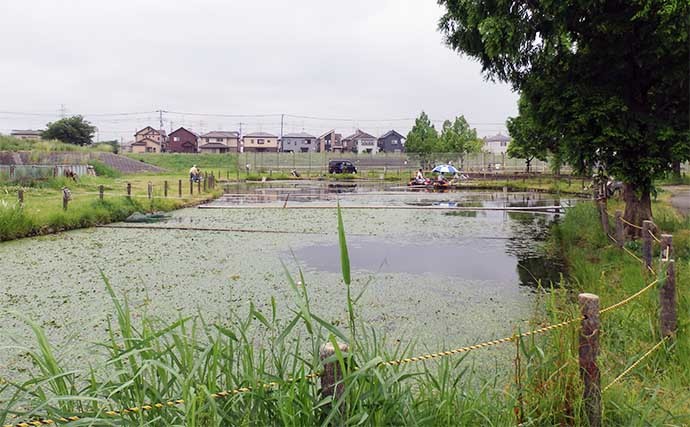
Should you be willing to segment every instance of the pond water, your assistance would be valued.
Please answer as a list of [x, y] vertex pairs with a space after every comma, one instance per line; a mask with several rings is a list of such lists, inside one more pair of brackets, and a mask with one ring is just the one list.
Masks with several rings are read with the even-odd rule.
[[[268, 310], [271, 296], [275, 296], [285, 317], [296, 304], [282, 267], [281, 260], [293, 274], [302, 268], [314, 310], [330, 321], [344, 323], [346, 318], [345, 289], [341, 279], [337, 237], [336, 210], [328, 208], [338, 199], [342, 206], [353, 272], [353, 286], [358, 290], [367, 287], [359, 306], [362, 318], [393, 340], [418, 342], [424, 348], [453, 347], [512, 333], [517, 327], [524, 328], [537, 306], [535, 288], [537, 280], [558, 280], [559, 262], [544, 258], [541, 246], [556, 215], [498, 211], [449, 211], [443, 206], [531, 206], [556, 204], [554, 196], [540, 194], [460, 191], [448, 193], [402, 192], [382, 186], [329, 186], [318, 182], [300, 186], [279, 184], [231, 188], [228, 195], [211, 204], [215, 209], [190, 208], [174, 212], [165, 222], [149, 225], [164, 227], [188, 226], [287, 232], [279, 233], [173, 230], [144, 230], [96, 228], [0, 243], [0, 296], [7, 307], [0, 315], [0, 341], [6, 346], [35, 346], [35, 341], [22, 317], [29, 317], [43, 326], [60, 355], [76, 366], [98, 359], [91, 344], [106, 337], [107, 317], [114, 312], [100, 275], [102, 271], [119, 295], [126, 295], [137, 317], [147, 312], [169, 320], [201, 311], [209, 321], [227, 321], [230, 310], [244, 310], [252, 300], [261, 309]], [[26, 352], [16, 347], [0, 351], [0, 374], [12, 377], [30, 365]], [[379, 209], [383, 206], [430, 206], [430, 209]], [[289, 192], [287, 207], [320, 206], [316, 209], [281, 209]], [[221, 209], [234, 206], [258, 206], [266, 209]], [[359, 209], [370, 205], [376, 209]]]

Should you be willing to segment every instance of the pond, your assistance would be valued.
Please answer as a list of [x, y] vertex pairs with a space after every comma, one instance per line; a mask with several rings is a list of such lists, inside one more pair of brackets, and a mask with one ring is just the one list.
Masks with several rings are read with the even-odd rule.
[[[557, 260], [545, 259], [541, 247], [557, 214], [495, 211], [448, 211], [447, 206], [482, 206], [486, 207], [554, 205], [554, 196], [541, 194], [462, 191], [446, 193], [404, 192], [381, 185], [361, 187], [347, 183], [335, 187], [316, 182], [298, 186], [277, 184], [233, 188], [207, 209], [190, 208], [174, 212], [166, 221], [149, 226], [242, 229], [280, 233], [164, 229], [156, 230], [96, 228], [1, 243], [2, 272], [0, 294], [7, 307], [0, 316], [2, 345], [36, 346], [24, 318], [31, 318], [44, 328], [61, 357], [78, 366], [98, 359], [91, 344], [106, 337], [107, 317], [115, 313], [100, 275], [102, 271], [119, 295], [126, 295], [137, 318], [146, 312], [168, 320], [201, 312], [208, 321], [227, 321], [231, 310], [244, 310], [252, 300], [260, 309], [267, 310], [274, 295], [284, 316], [296, 305], [282, 265], [295, 275], [301, 267], [314, 311], [335, 323], [346, 321], [345, 289], [341, 278], [337, 236], [335, 198], [341, 202], [356, 290], [367, 287], [359, 306], [362, 318], [391, 340], [416, 341], [423, 348], [433, 350], [511, 334], [518, 327], [524, 330], [537, 305], [536, 282], [558, 280], [560, 268]], [[0, 374], [13, 377], [31, 365], [25, 351], [16, 347], [0, 352]], [[402, 209], [383, 209], [389, 205]]]

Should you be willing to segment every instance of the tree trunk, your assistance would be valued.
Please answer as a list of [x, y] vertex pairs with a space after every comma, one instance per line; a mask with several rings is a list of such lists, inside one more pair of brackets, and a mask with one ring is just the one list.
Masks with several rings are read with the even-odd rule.
[[526, 173], [528, 174], [530, 173], [530, 169], [531, 159], [526, 159]]
[[[650, 191], [648, 187], [641, 190], [637, 194], [635, 185], [631, 183], [624, 183], [623, 188], [623, 196], [625, 203], [624, 220], [641, 227], [644, 220], [652, 220], [652, 215]], [[642, 230], [626, 225], [626, 235], [633, 237], [639, 237]]]

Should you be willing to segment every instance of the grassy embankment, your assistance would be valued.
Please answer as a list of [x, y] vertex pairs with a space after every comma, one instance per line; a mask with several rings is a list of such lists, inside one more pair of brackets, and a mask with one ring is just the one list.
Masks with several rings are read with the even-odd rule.
[[[350, 273], [343, 229], [340, 225], [343, 285], [349, 289], [342, 308], [348, 321], [340, 325], [315, 310], [308, 297], [308, 277], [285, 277], [294, 292], [292, 319], [277, 321], [275, 300], [270, 301], [272, 309], [262, 313], [251, 304], [247, 313], [233, 313], [225, 324], [207, 324], [201, 315], [166, 324], [145, 312], [135, 312], [111, 291], [116, 316], [107, 342], [101, 343], [110, 361], [81, 372], [67, 372], [38, 327], [33, 326], [38, 338], [38, 350], [26, 350], [36, 363], [32, 381], [3, 387], [17, 393], [0, 407], [0, 421], [11, 415], [30, 416], [24, 408], [37, 408], [35, 412], [55, 417], [77, 414], [127, 425], [294, 425], [517, 425], [585, 425], [577, 360], [578, 324], [518, 342], [515, 377], [507, 381], [494, 378], [473, 378], [472, 367], [460, 355], [399, 366], [379, 366], [379, 362], [427, 352], [423, 349], [393, 343], [357, 318], [357, 297], [349, 292]], [[604, 425], [684, 425], [690, 422], [690, 344], [687, 338], [690, 303], [688, 299], [690, 240], [687, 220], [681, 219], [663, 201], [654, 205], [660, 228], [674, 233], [679, 274], [679, 327], [677, 336], [603, 394]], [[537, 319], [535, 326], [577, 317], [578, 311], [574, 297], [580, 290], [599, 294], [603, 308], [634, 293], [653, 279], [635, 260], [613, 246], [602, 234], [593, 205], [584, 202], [569, 211], [555, 231], [549, 248], [564, 252], [570, 268], [570, 279], [542, 297], [547, 313]], [[622, 307], [602, 316], [600, 367], [604, 386], [660, 339], [657, 326], [658, 294], [652, 290]], [[298, 379], [322, 369], [318, 354], [321, 343], [335, 340], [349, 343], [350, 354], [339, 354], [334, 358], [345, 371], [344, 394], [338, 402], [320, 397], [318, 383]], [[166, 407], [107, 416], [104, 408], [136, 407], [161, 401]], [[246, 391], [218, 398], [211, 393], [246, 386]], [[496, 366], [496, 370], [513, 372], [514, 366]], [[174, 398], [184, 399], [184, 404], [165, 405]], [[631, 250], [638, 250], [636, 243], [627, 244]]]
[[[98, 176], [81, 176], [76, 182], [65, 177], [28, 180], [24, 179], [21, 183], [8, 181], [6, 176], [0, 178], [0, 241], [9, 240], [30, 236], [92, 226], [122, 220], [135, 212], [170, 211], [218, 196], [222, 191], [219, 187], [205, 192], [198, 194], [198, 187], [194, 185], [194, 194], [190, 195], [189, 183], [186, 170], [171, 169], [159, 174], [123, 175], [101, 163], [91, 161]], [[34, 152], [75, 151], [105, 150], [111, 146], [87, 148], [51, 141], [30, 142], [4, 137], [0, 139], [0, 150], [30, 150]], [[66, 211], [62, 207], [62, 187], [68, 187], [73, 195]], [[24, 204], [20, 207], [17, 191], [24, 189]], [[147, 199], [149, 181], [153, 184], [153, 200]], [[127, 182], [132, 185], [132, 198], [125, 197]], [[164, 198], [163, 181], [169, 182], [168, 198]], [[104, 186], [104, 200], [100, 202], [98, 194], [100, 184]], [[182, 198], [178, 198], [178, 182], [182, 178]]]

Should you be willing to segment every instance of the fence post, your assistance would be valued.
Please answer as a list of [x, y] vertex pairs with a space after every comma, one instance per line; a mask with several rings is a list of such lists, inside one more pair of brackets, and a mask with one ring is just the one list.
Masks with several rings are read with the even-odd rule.
[[604, 232], [607, 236], [610, 235], [608, 216], [606, 202], [606, 198], [600, 196], [597, 200], [597, 206], [599, 211], [600, 219]]
[[15, 167], [14, 165], [10, 165], [9, 172], [9, 178], [12, 179], [14, 178], [15, 172]]
[[181, 198], [182, 196], [182, 181], [180, 178], [178, 181], [178, 197]]
[[[201, 194], [201, 180], [197, 181], [197, 193], [200, 194]], [[205, 185], [205, 180], [204, 183]]]
[[148, 182], [147, 187], [147, 191], [148, 199], [151, 200], [153, 196], [153, 184], [150, 182]]
[[68, 188], [64, 187], [62, 191], [63, 191], [63, 196], [62, 200], [63, 204], [63, 210], [67, 210], [70, 197], [71, 194]]
[[[338, 360], [335, 360], [328, 363], [324, 363], [323, 370], [321, 377], [321, 394], [323, 397], [331, 395], [334, 402], [340, 398], [344, 390], [344, 385], [342, 382], [342, 371]], [[337, 354], [332, 343], [329, 342], [321, 346], [319, 353], [321, 362]], [[349, 348], [347, 344], [342, 343], [338, 343], [339, 349], [341, 353], [347, 352]]]
[[190, 195], [193, 195], [193, 186], [194, 182], [190, 179]]
[[661, 334], [663, 337], [670, 336], [675, 332], [677, 323], [676, 304], [675, 277], [675, 263], [672, 258], [673, 252], [672, 235], [668, 234], [661, 234], [660, 250], [662, 265], [666, 264], [665, 280], [663, 285], [660, 290], [660, 324]]
[[643, 242], [642, 247], [642, 251], [643, 259], [647, 268], [651, 268], [652, 264], [652, 238], [650, 233], [653, 228], [653, 222], [649, 220], [644, 220], [642, 230], [642, 238]]
[[167, 198], [168, 196], [168, 182], [166, 179], [164, 182], [164, 197]]
[[617, 245], [621, 248], [624, 246], [625, 242], [624, 224], [622, 220], [622, 216], [623, 214], [621, 210], [616, 210], [615, 215], [616, 239]]
[[18, 191], [18, 202], [20, 207], [23, 207], [24, 201], [24, 190], [20, 188]]
[[579, 338], [579, 360], [580, 372], [584, 385], [583, 399], [585, 404], [585, 409], [590, 427], [600, 427], [602, 411], [601, 404], [601, 395], [600, 372], [596, 361], [599, 351], [599, 335], [600, 331], [599, 314], [599, 296], [588, 293], [581, 293], [578, 297], [579, 302], [583, 319], [581, 323], [581, 330]]
[[99, 185], [99, 199], [102, 201], [104, 197], [104, 187], [103, 185]]
[[129, 198], [131, 198], [131, 183], [128, 182], [126, 186], [126, 191], [128, 199]]

